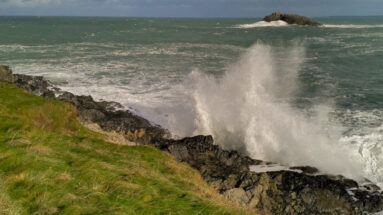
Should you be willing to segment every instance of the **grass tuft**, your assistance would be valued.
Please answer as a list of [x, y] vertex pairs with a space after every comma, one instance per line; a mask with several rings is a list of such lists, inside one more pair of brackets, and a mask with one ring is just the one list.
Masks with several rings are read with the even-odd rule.
[[150, 147], [142, 146], [133, 146], [112, 144], [104, 140], [105, 135], [89, 130], [78, 122], [76, 109], [69, 104], [32, 95], [10, 84], [0, 83], [0, 214], [37, 214], [172, 214], [249, 214], [251, 213], [227, 202], [202, 180], [197, 171], [182, 163], [176, 162], [170, 155]]

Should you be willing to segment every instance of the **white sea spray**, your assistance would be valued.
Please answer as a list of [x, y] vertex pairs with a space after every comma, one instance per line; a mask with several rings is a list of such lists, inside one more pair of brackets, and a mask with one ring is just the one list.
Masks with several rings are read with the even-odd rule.
[[293, 94], [297, 87], [297, 76], [301, 65], [304, 61], [306, 51], [300, 46], [290, 47], [285, 50], [285, 59], [281, 60], [274, 57], [273, 49], [269, 46], [260, 44], [255, 44], [242, 56], [239, 62], [230, 67], [223, 77], [219, 79], [196, 72], [189, 74], [195, 84], [193, 94], [196, 112], [196, 129], [195, 134], [211, 134], [215, 137], [216, 143], [221, 145], [225, 148], [245, 151], [254, 158], [273, 161], [288, 165], [309, 165], [317, 167], [324, 172], [334, 174], [341, 174], [358, 180], [362, 174], [362, 161], [350, 149], [338, 142], [341, 135], [341, 129], [327, 121], [327, 114], [332, 108], [324, 106], [317, 106], [315, 116], [309, 117], [293, 108], [283, 99]]
[[267, 21], [259, 21], [254, 23], [248, 24], [243, 24], [235, 26], [235, 28], [249, 28], [266, 27], [277, 27], [286, 26], [290, 25], [286, 22], [281, 20], [276, 20], [278, 21], [265, 22]]

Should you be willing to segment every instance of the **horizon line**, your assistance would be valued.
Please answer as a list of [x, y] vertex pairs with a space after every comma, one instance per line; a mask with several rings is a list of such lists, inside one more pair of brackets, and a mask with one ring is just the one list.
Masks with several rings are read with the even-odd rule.
[[[73, 17], [94, 18], [179, 18], [183, 19], [181, 18], [199, 19], [197, 18], [206, 19], [260, 19], [264, 17], [255, 17], [257, 16], [251, 17], [253, 16], [245, 17], [235, 16], [231, 17], [225, 16], [189, 16], [181, 17], [183, 16], [127, 16], [105, 15], [33, 15], [5, 14], [0, 14], [0, 17], [64, 17]], [[320, 18], [341, 17], [383, 17], [383, 15], [330, 15], [326, 16], [313, 16], [309, 18]]]

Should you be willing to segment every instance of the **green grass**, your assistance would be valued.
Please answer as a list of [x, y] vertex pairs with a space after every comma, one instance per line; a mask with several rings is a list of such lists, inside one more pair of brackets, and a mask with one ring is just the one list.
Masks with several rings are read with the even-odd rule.
[[105, 142], [102, 135], [88, 130], [79, 123], [76, 110], [72, 105], [57, 101], [45, 99], [28, 93], [10, 84], [0, 83], [0, 214], [8, 215], [17, 214], [165, 214], [248, 214], [250, 213], [226, 202], [209, 186], [202, 180], [197, 171], [182, 163], [178, 163], [169, 155], [151, 147], [139, 146], [124, 146]]

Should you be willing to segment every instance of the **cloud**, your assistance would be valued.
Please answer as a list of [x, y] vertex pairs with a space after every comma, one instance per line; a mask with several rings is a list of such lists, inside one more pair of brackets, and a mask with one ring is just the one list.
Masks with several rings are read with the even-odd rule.
[[11, 7], [33, 7], [45, 5], [57, 5], [61, 4], [63, 0], [2, 0], [0, 3], [1, 5]]

